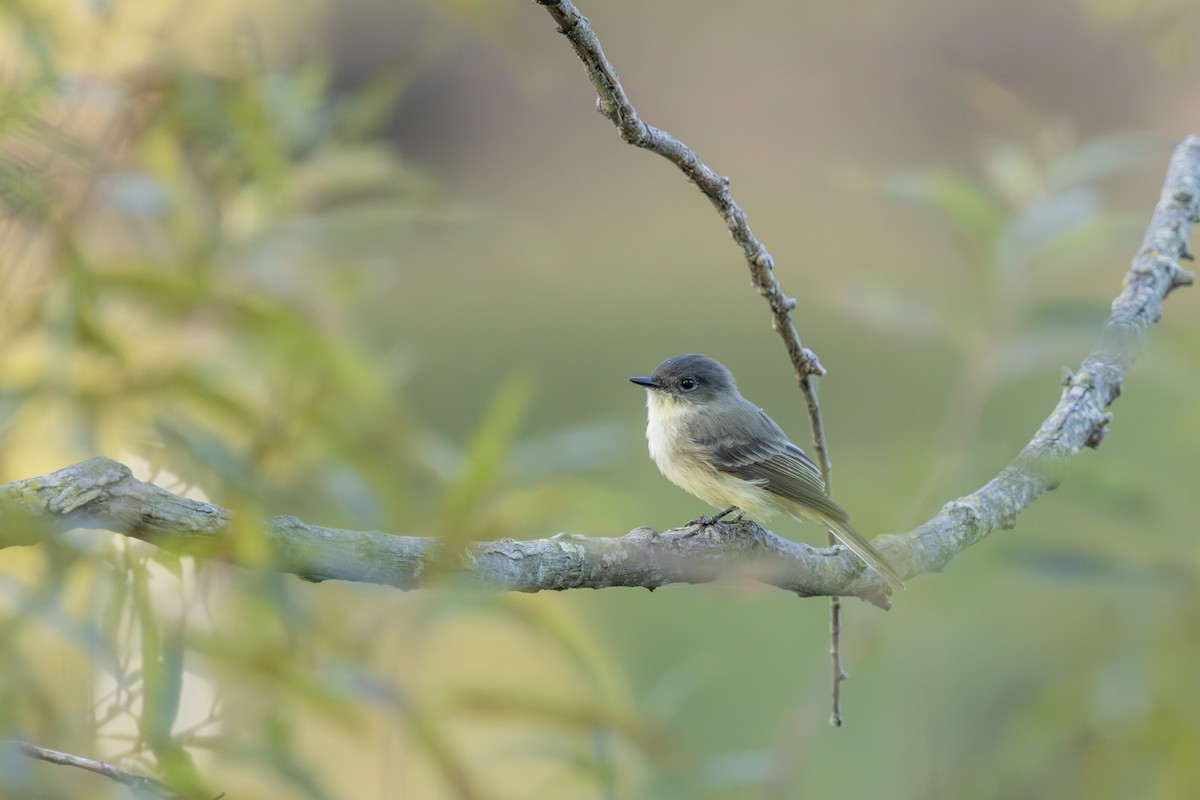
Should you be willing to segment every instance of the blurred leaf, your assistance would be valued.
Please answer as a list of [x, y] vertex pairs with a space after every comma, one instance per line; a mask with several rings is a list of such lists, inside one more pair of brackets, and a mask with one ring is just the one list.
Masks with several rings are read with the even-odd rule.
[[880, 284], [871, 284], [857, 287], [843, 296], [841, 304], [846, 313], [857, 321], [886, 333], [918, 337], [940, 334], [945, 332], [946, 322], [940, 310], [920, 298], [904, 294], [898, 288]]
[[1142, 228], [1140, 222], [1128, 217], [1101, 213], [1091, 220], [1072, 227], [1067, 227], [1039, 243], [1029, 256], [1036, 267], [1062, 271], [1083, 264], [1095, 263], [1097, 259], [1111, 259], [1114, 252], [1123, 244], [1139, 240]]
[[[128, 552], [123, 543], [118, 546], [121, 550], [111, 559], [113, 567], [102, 582], [98, 582], [97, 587], [102, 593], [102, 598], [97, 605], [98, 630], [107, 642], [114, 643], [123, 642], [122, 629], [132, 602], [131, 572], [121, 563], [128, 558]], [[111, 675], [119, 681], [122, 676], [122, 670], [113, 669]]]
[[1195, 32], [1200, 21], [1196, 5], [1188, 0], [1156, 0], [1148, 3], [1143, 0], [1085, 0], [1082, 5], [1089, 17], [1114, 33], [1120, 32], [1123, 42], [1134, 43], [1147, 50], [1166, 70], [1184, 74], [1196, 65], [1198, 52]]
[[1041, 168], [1029, 149], [1018, 143], [1006, 140], [992, 141], [984, 153], [983, 168], [989, 184], [998, 197], [1002, 198], [1011, 208], [1023, 208], [1043, 191], [1044, 185]]
[[103, 669], [114, 669], [118, 661], [114, 648], [115, 643], [103, 635], [103, 630], [88, 619], [77, 619], [69, 614], [63, 606], [67, 567], [61, 564], [58, 569], [52, 570], [49, 578], [32, 590], [0, 574], [0, 597], [13, 607], [7, 617], [0, 617], [0, 652], [14, 652], [21, 633], [25, 628], [36, 627], [54, 631], [63, 641], [71, 643], [94, 659]]
[[386, 208], [403, 208], [408, 213], [430, 213], [429, 201], [436, 196], [436, 184], [416, 170], [407, 166], [383, 145], [328, 148], [317, 153], [296, 168], [292, 187], [293, 207], [298, 211], [322, 212], [325, 224], [330, 224], [330, 214], [358, 215], [364, 210], [358, 204], [379, 204]]
[[599, 727], [613, 730], [625, 740], [647, 755], [656, 759], [666, 759], [673, 756], [675, 747], [668, 734], [654, 723], [612, 706], [580, 702], [575, 698], [559, 698], [535, 694], [510, 688], [500, 692], [489, 689], [462, 689], [454, 693], [450, 706], [456, 710], [477, 714], [522, 715], [549, 722], [582, 732]]
[[532, 482], [550, 476], [559, 476], [587, 471], [613, 463], [619, 456], [631, 437], [627, 426], [610, 423], [593, 423], [524, 438], [513, 444], [509, 465], [520, 480]]
[[353, 93], [337, 98], [334, 113], [341, 133], [352, 139], [361, 139], [379, 132], [395, 112], [411, 80], [409, 71], [397, 66], [378, 70], [368, 80], [366, 84]]
[[[365, 706], [353, 703], [348, 689], [361, 690], [365, 684], [350, 684], [346, 678], [347, 670], [341, 667], [336, 673], [338, 679], [331, 682], [328, 674], [296, 660], [296, 647], [259, 619], [273, 611], [267, 599], [256, 615], [243, 622], [239, 630], [218, 635], [194, 634], [189, 640], [190, 650], [227, 670], [234, 670], [252, 686], [292, 713], [304, 710], [316, 712], [325, 725], [335, 725], [347, 734], [362, 730]], [[370, 697], [377, 702], [379, 697]]]
[[0, 200], [7, 215], [27, 215], [39, 220], [44, 217], [51, 207], [53, 196], [50, 182], [42, 169], [30, 163], [10, 158], [0, 159]]
[[163, 415], [155, 423], [155, 430], [168, 449], [180, 454], [186, 454], [195, 462], [220, 477], [229, 485], [248, 489], [256, 484], [249, 466], [243, 457], [234, 451], [231, 445], [224, 438], [189, 421], [172, 416]]
[[177, 717], [182, 683], [182, 653], [177, 637], [163, 637], [161, 626], [151, 595], [149, 571], [143, 562], [133, 569], [134, 604], [141, 646], [142, 706], [138, 721], [139, 736], [155, 753], [166, 753], [170, 748], [171, 731]]
[[183, 567], [182, 556], [170, 551], [164, 550], [157, 550], [152, 553], [153, 559], [153, 563], [160, 567], [168, 574], [177, 581], [182, 581], [183, 577]]
[[1050, 166], [1043, 181], [1050, 192], [1063, 192], [1088, 185], [1100, 180], [1145, 164], [1161, 155], [1163, 149], [1161, 143], [1143, 134], [1129, 133], [1097, 137], [1086, 141]]
[[577, 619], [541, 604], [527, 602], [527, 597], [506, 595], [497, 599], [493, 607], [553, 644], [568, 657], [573, 665], [586, 679], [593, 690], [607, 702], [621, 702], [627, 693], [620, 678], [620, 674], [609, 655], [594, 639], [587, 630], [580, 627]]
[[146, 265], [128, 269], [102, 271], [92, 277], [95, 288], [101, 291], [109, 290], [129, 294], [139, 302], [148, 304], [152, 307], [159, 306], [173, 314], [192, 309], [206, 301], [206, 287], [202, 274], [196, 271], [179, 272]]
[[329, 464], [324, 467], [319, 481], [326, 489], [328, 495], [340, 512], [361, 525], [378, 525], [382, 516], [378, 501], [363, 473], [347, 462]]
[[702, 771], [702, 783], [712, 791], [725, 792], [736, 789], [744, 789], [769, 783], [775, 777], [778, 770], [777, 755], [770, 751], [745, 751], [728, 754], [705, 765]]
[[451, 545], [446, 549], [452, 551], [470, 536], [467, 520], [476, 512], [487, 492], [497, 481], [533, 389], [532, 381], [528, 377], [513, 375], [504, 380], [495, 392], [490, 406], [466, 447], [460, 464], [458, 477], [448, 489], [441, 520], [438, 527], [440, 534]]
[[1136, 587], [1151, 588], [1183, 593], [1195, 591], [1198, 582], [1195, 570], [1178, 563], [1139, 564], [1130, 562], [1126, 556], [1060, 550], [1023, 548], [1014, 560], [1017, 566], [1058, 582], [1116, 582]]
[[1078, 231], [1094, 223], [1100, 212], [1100, 201], [1094, 190], [1076, 189], [1057, 195], [1041, 197], [1031, 202], [998, 240], [995, 258], [996, 269], [1003, 275], [1010, 275], [1029, 264], [1037, 250], [1045, 247], [1056, 238], [1074, 231]]
[[1009, 379], [1019, 378], [1036, 372], [1052, 373], [1063, 367], [1074, 368], [1082, 354], [1086, 354], [1095, 344], [1098, 338], [1095, 329], [1088, 331], [1047, 331], [1023, 333], [1010, 337], [996, 347], [998, 377]]
[[222, 387], [216, 385], [216, 380], [210, 375], [189, 369], [172, 375], [165, 387], [168, 393], [198, 401], [203, 406], [236, 423], [247, 426], [255, 426], [261, 424], [261, 413], [244, 399], [236, 397]]
[[130, 217], [153, 218], [163, 216], [169, 210], [169, 196], [165, 186], [152, 175], [145, 171], [116, 171], [105, 175], [98, 180], [96, 188], [98, 201], [110, 205], [116, 212]]
[[299, 791], [302, 796], [319, 800], [335, 800], [314, 773], [313, 765], [309, 760], [300, 758], [294, 737], [282, 713], [275, 715], [269, 720], [261, 737], [255, 737], [250, 743], [230, 750], [228, 756], [235, 760], [241, 760], [255, 766], [265, 765], [287, 785]]
[[[285, 143], [283, 156], [300, 155], [312, 150], [321, 142], [329, 138], [331, 128], [329, 92], [330, 77], [328, 65], [318, 61], [309, 61], [301, 69], [290, 72], [269, 72], [257, 77], [251, 76], [246, 82], [247, 86], [258, 91], [249, 97], [252, 107], [261, 102], [261, 113], [277, 134], [274, 139], [277, 146], [280, 139]], [[258, 115], [259, 111], [256, 107], [253, 112]]]
[[411, 707], [406, 710], [404, 718], [408, 728], [432, 759], [450, 786], [454, 797], [464, 800], [478, 800], [490, 796], [480, 788], [467, 763], [452, 744], [436, 715]]
[[37, 66], [36, 81], [48, 81], [58, 77], [57, 40], [53, 14], [47, 9], [31, 3], [17, 2], [6, 2], [0, 9], [5, 15], [14, 19], [18, 25], [20, 34], [17, 40], [33, 57]]
[[23, 389], [12, 387], [2, 387], [0, 391], [0, 442], [2, 442], [6, 427], [28, 400], [29, 392]]
[[974, 238], [983, 240], [991, 237], [1005, 214], [983, 187], [956, 173], [948, 171], [931, 170], [924, 173], [900, 173], [884, 181], [884, 185], [890, 196], [899, 201], [935, 212], [955, 224], [960, 230]]
[[1064, 297], [1051, 299], [1029, 305], [1024, 311], [1021, 319], [1022, 327], [1039, 331], [1066, 331], [1089, 332], [1098, 337], [1102, 326], [1108, 315], [1109, 309], [1107, 303], [1075, 297]]
[[932, 170], [924, 173], [902, 173], [885, 180], [883, 185], [887, 194], [895, 200], [930, 211], [951, 225], [971, 264], [978, 268], [986, 265], [989, 251], [1005, 218], [1005, 212], [985, 187], [957, 173], [943, 170]]

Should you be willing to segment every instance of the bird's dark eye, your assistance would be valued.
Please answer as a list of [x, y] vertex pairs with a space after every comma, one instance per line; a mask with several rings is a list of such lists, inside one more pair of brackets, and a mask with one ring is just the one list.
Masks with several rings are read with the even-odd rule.
[[696, 388], [698, 382], [694, 379], [690, 377], [686, 377], [681, 380], [680, 385], [684, 391], [690, 391]]

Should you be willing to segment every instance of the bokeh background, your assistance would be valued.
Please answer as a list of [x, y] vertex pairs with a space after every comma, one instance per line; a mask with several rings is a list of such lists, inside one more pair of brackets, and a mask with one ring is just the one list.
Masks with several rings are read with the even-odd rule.
[[[747, 395], [807, 444], [805, 408], [739, 253], [707, 201], [667, 163], [623, 144], [599, 114], [582, 66], [536, 4], [469, 2], [9, 2], [3, 3], [0, 170], [0, 482], [38, 475], [101, 453], [164, 485], [232, 508], [243, 521], [290, 513], [316, 524], [464, 538], [618, 535], [643, 524], [666, 530], [707, 510], [663, 480], [645, 455], [643, 394], [625, 382], [677, 352], [704, 352], [730, 365]], [[829, 728], [828, 604], [744, 584], [495, 597], [446, 587], [408, 594], [370, 586], [323, 584], [179, 558], [100, 532], [74, 533], [57, 545], [0, 551], [0, 735], [152, 772], [199, 796], [294, 798], [1176, 798], [1200, 795], [1200, 612], [1195, 507], [1200, 331], [1193, 289], [1173, 295], [1117, 405], [1109, 437], [1073, 462], [1062, 487], [939, 574], [915, 579], [887, 614], [852, 600], [845, 609], [845, 728]], [[867, 533], [905, 531], [996, 474], [1057, 401], [1061, 367], [1077, 365], [1093, 343], [1156, 199], [1172, 143], [1197, 129], [1199, 8], [1185, 1], [615, 2], [583, 6], [642, 116], [686, 141], [731, 184], [797, 305], [799, 333], [830, 370], [820, 387], [839, 500]], [[107, 779], [6, 754], [0, 760], [0, 797], [126, 797]], [[779, 532], [821, 543], [824, 532], [798, 526]]]

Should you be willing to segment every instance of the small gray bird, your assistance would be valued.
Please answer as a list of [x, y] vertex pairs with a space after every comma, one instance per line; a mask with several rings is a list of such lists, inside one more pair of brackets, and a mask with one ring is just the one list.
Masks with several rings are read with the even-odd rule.
[[826, 494], [819, 469], [763, 410], [742, 397], [729, 370], [718, 362], [699, 354], [674, 356], [660, 364], [649, 377], [630, 377], [630, 381], [647, 389], [648, 424], [646, 433], [651, 457], [665, 477], [694, 496], [719, 509], [740, 509], [763, 521], [779, 510], [796, 518], [811, 519], [829, 528], [841, 541], [894, 588], [904, 587], [899, 575], [859, 532], [850, 526], [847, 513]]

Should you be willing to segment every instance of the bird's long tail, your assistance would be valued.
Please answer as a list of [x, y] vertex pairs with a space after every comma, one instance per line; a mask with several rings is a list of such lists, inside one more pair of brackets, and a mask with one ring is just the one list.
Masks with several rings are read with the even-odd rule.
[[904, 589], [904, 583], [899, 575], [867, 540], [845, 521], [821, 515], [822, 522], [834, 533], [836, 537], [885, 580], [894, 589]]

